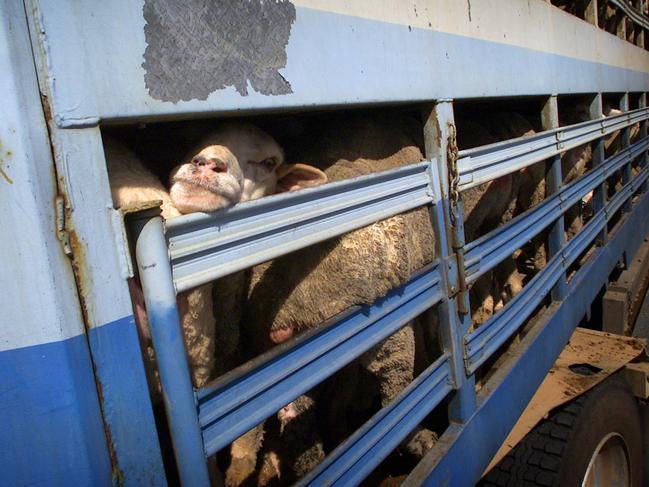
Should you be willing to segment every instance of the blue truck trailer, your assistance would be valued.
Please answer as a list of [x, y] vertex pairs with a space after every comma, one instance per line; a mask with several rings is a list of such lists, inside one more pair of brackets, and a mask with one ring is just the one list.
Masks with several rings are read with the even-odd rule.
[[[648, 154], [649, 21], [647, 0], [592, 0], [581, 2], [530, 0], [363, 0], [135, 1], [3, 0], [0, 4], [0, 207], [2, 272], [0, 362], [0, 485], [163, 485], [177, 481], [186, 486], [209, 485], [208, 459], [248, 430], [367, 351], [423, 311], [434, 308], [439, 312], [443, 351], [394, 401], [376, 413], [298, 483], [313, 485], [360, 485], [432, 410], [444, 409], [446, 423], [437, 443], [403, 480], [404, 485], [521, 485], [512, 471], [530, 473], [529, 485], [555, 485], [557, 466], [535, 470], [523, 453], [509, 455], [491, 477], [482, 477], [578, 326], [589, 318], [618, 270], [631, 267], [649, 233]], [[186, 215], [165, 223], [154, 208], [130, 215], [130, 228], [112, 202], [101, 132], [127, 126], [231, 117], [267, 117], [406, 105], [422, 114], [426, 161], [404, 168], [238, 205], [233, 211]], [[179, 321], [175, 295], [218, 278], [421, 206], [429, 207], [436, 234], [436, 260], [379, 301], [335, 317], [313, 332], [199, 390], [192, 387]], [[614, 404], [620, 388], [634, 392], [636, 411], [608, 410], [596, 432], [579, 485], [642, 485], [636, 456], [614, 418], [645, 414], [647, 369], [636, 359], [634, 367], [612, 368], [594, 389], [574, 391], [568, 404], [575, 417], [592, 403]], [[547, 164], [545, 200], [478, 239], [465, 241], [461, 195], [468, 190], [536, 164]], [[469, 290], [475, 282], [540, 234], [547, 242], [547, 264], [501, 309], [478, 327], [471, 322]], [[533, 135], [464, 150], [457, 149], [457, 107], [475, 107], [484, 102], [491, 106], [523, 104], [537, 107], [540, 129]], [[127, 281], [136, 273], [141, 279], [158, 363], [169, 442], [155, 421]], [[560, 155], [586, 143], [592, 147], [592, 169], [564, 185]], [[563, 214], [592, 195], [592, 216], [572, 239], [566, 240]], [[562, 101], [574, 97], [586, 102], [591, 120], [560, 127]], [[604, 140], [615, 133], [622, 139], [618, 152], [607, 157]], [[607, 102], [618, 110], [604, 118]], [[647, 440], [643, 438], [642, 460], [648, 458]], [[543, 411], [552, 421], [559, 409]], [[173, 457], [162, 454], [171, 442]], [[629, 311], [624, 300], [619, 316]]]

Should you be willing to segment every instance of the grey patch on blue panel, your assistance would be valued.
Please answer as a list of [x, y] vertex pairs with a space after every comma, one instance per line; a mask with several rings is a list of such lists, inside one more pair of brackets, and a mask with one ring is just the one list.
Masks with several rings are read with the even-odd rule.
[[146, 48], [144, 54], [145, 85], [151, 97], [162, 101], [179, 102], [193, 99], [204, 100], [214, 91], [232, 86], [243, 96], [248, 96], [248, 82], [255, 91], [264, 95], [282, 95], [292, 93], [291, 85], [279, 72], [287, 63], [286, 48], [296, 13], [294, 5], [289, 0], [249, 0], [245, 1], [219, 0], [145, 0], [144, 9]]

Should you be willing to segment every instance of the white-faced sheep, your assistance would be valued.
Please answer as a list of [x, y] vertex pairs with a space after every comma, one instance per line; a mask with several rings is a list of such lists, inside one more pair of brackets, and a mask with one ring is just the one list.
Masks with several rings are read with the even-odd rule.
[[[166, 219], [197, 211], [212, 211], [244, 201], [274, 193], [278, 184], [277, 171], [284, 161], [283, 151], [269, 135], [250, 124], [225, 124], [203, 139], [187, 159], [172, 171], [170, 193], [125, 145], [108, 137], [104, 143], [114, 205], [123, 208], [149, 201], [161, 200], [162, 216]], [[212, 284], [208, 284], [178, 295], [178, 305], [194, 387], [203, 387], [216, 373], [216, 337], [225, 337], [223, 342], [233, 342], [222, 329], [231, 330], [228, 316], [224, 316], [225, 326], [217, 326], [213, 313]], [[321, 183], [324, 179], [323, 172], [302, 165], [282, 170], [284, 178], [281, 185], [289, 190]], [[148, 356], [152, 355], [141, 293], [137, 286], [131, 285], [136, 317]], [[239, 277], [235, 275], [227, 287], [232, 293], [223, 295], [223, 307], [236, 301], [237, 292], [241, 295]]]
[[[353, 306], [369, 304], [408, 280], [414, 272], [433, 260], [435, 241], [428, 209], [421, 208], [388, 219], [253, 268], [251, 272], [251, 282], [242, 321], [243, 344], [254, 346], [253, 355], [262, 352], [300, 332], [316, 327], [324, 321]], [[391, 169], [423, 160], [421, 141], [416, 138], [422, 127], [414, 120], [391, 120], [360, 117], [319, 128], [318, 136], [296, 152], [298, 159], [322, 168], [331, 182]], [[414, 378], [415, 340], [411, 323], [406, 325], [402, 329], [362, 356], [360, 362], [378, 381], [378, 395], [382, 404], [387, 404]], [[322, 459], [324, 452], [316, 437], [310, 436], [299, 445], [295, 438], [281, 443], [281, 449], [267, 452], [261, 462], [259, 481], [262, 485], [281, 472], [283, 483], [305, 473]], [[263, 433], [260, 426], [237, 441], [239, 457], [234, 459], [226, 477], [226, 485], [239, 485], [255, 473], [256, 455]], [[284, 441], [291, 432], [304, 431], [290, 423], [303, 421], [306, 415], [313, 414], [313, 398], [304, 395], [279, 413], [279, 419]], [[432, 432], [424, 430], [406, 446], [420, 454], [433, 444]], [[340, 409], [341, 396], [334, 401]], [[272, 443], [273, 439], [267, 438], [263, 441]]]

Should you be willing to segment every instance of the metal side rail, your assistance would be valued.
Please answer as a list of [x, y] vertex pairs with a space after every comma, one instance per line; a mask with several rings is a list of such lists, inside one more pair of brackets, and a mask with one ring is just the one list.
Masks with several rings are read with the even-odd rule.
[[157, 360], [163, 398], [182, 485], [208, 485], [206, 458], [392, 334], [411, 320], [446, 297], [444, 278], [437, 260], [406, 283], [371, 305], [345, 312], [322, 327], [270, 352], [199, 391], [193, 391], [176, 301], [176, 294], [220, 277], [415, 208], [436, 202], [437, 164], [435, 160], [299, 192], [263, 199], [211, 214], [192, 214], [165, 223], [158, 215], [139, 214], [133, 222], [137, 262]]
[[502, 226], [467, 244], [464, 251], [467, 283], [472, 284], [480, 277], [494, 268], [550, 225], [558, 218], [590, 192], [604, 182], [607, 178], [639, 156], [649, 148], [649, 137], [645, 137], [631, 146], [621, 151], [579, 178], [564, 186], [556, 193], [533, 208], [519, 215]]
[[[595, 249], [588, 259], [567, 284], [567, 296], [561, 301], [557, 301], [532, 325], [514, 353], [501, 365], [478, 395], [478, 408], [465, 424], [452, 423], [433, 448], [411, 473], [402, 485], [407, 487], [423, 485], [430, 486], [446, 485], [461, 486], [472, 486], [476, 484], [490, 461], [525, 408], [577, 325], [587, 311], [623, 254], [634, 255], [644, 238], [649, 232], [649, 193], [642, 193], [634, 203], [631, 212], [626, 214], [611, 234], [606, 245]], [[647, 178], [647, 172], [637, 175], [611, 209], [619, 208], [641, 180]], [[593, 227], [602, 225], [603, 218], [594, 223]], [[467, 451], [471, 456], [471, 461], [467, 462]]]
[[431, 203], [433, 198], [428, 171], [433, 161], [403, 167], [395, 170], [333, 183], [292, 194], [283, 194], [260, 199], [210, 214], [193, 214], [174, 219], [167, 223], [166, 230], [175, 284], [179, 292], [204, 284], [218, 278], [359, 228], [408, 210]]
[[346, 486], [358, 484], [378, 466], [407, 436], [453, 389], [448, 355], [444, 354], [423, 372], [386, 407], [382, 409], [349, 438], [335, 449], [322, 463], [296, 484], [300, 486], [309, 485], [317, 486], [328, 485]]
[[295, 343], [274, 350], [257, 358], [252, 366], [246, 365], [233, 371], [206, 388], [198, 391], [199, 407], [199, 418], [207, 454], [213, 454], [296, 398], [327, 378], [377, 344], [397, 331], [411, 320], [443, 299], [444, 294], [440, 286], [440, 278], [437, 263], [417, 275], [406, 284], [395, 289], [372, 305], [345, 312], [341, 318], [335, 318], [306, 334], [297, 338]]
[[624, 0], [608, 0], [608, 2], [614, 5], [625, 13], [628, 18], [633, 22], [643, 28], [649, 30], [649, 19], [641, 12], [636, 9], [630, 4]]
[[468, 373], [472, 374], [495, 352], [511, 337], [532, 314], [559, 279], [596, 238], [599, 233], [605, 228], [609, 219], [624, 204], [649, 176], [649, 168], [645, 168], [631, 181], [621, 188], [607, 204], [575, 236], [560, 252], [547, 262], [545, 268], [532, 278], [528, 284], [497, 314], [482, 325], [474, 332], [465, 337], [466, 354], [465, 359]]
[[559, 128], [532, 135], [480, 147], [460, 152], [458, 161], [459, 189], [463, 191], [519, 170], [538, 162], [545, 160], [568, 150], [593, 141], [639, 122], [649, 119], [649, 108], [641, 108], [618, 115]]

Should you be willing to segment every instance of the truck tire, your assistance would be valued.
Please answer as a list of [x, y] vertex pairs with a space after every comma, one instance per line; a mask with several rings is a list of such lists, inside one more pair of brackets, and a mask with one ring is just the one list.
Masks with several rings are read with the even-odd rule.
[[642, 425], [636, 400], [623, 380], [617, 377], [612, 377], [589, 392], [553, 411], [548, 418], [540, 423], [505, 457], [486, 475], [481, 484], [486, 487], [541, 486], [572, 487], [602, 485], [638, 487], [642, 485], [643, 458], [642, 445]]

